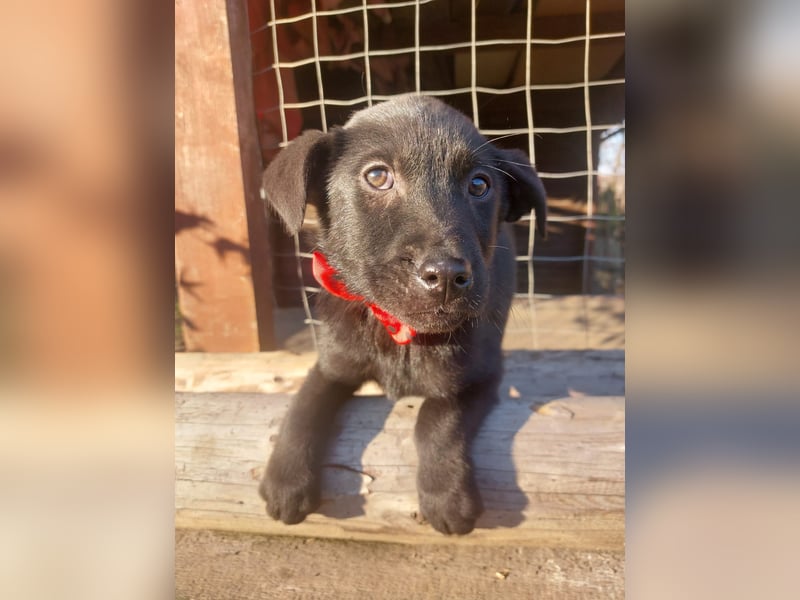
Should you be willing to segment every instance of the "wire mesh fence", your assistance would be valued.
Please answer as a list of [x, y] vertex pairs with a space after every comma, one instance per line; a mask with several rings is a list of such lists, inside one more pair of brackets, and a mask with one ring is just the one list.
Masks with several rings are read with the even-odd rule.
[[[325, 0], [251, 0], [251, 21], [255, 3], [263, 17], [251, 30], [255, 102], [262, 150], [266, 162], [305, 128], [325, 130], [344, 123], [354, 111], [409, 91], [438, 97], [471, 117], [479, 131], [500, 146], [519, 148], [527, 152], [548, 192], [550, 238], [536, 241], [529, 216], [514, 225], [518, 284], [507, 345], [532, 349], [559, 347], [619, 347], [622, 342], [622, 295], [624, 291], [624, 2], [620, 0], [462, 0], [369, 1]], [[290, 238], [273, 227], [274, 284], [276, 305], [296, 314], [313, 341], [315, 322], [310, 296], [320, 291], [309, 272], [313, 235], [318, 224], [312, 208], [307, 215], [301, 235]]]

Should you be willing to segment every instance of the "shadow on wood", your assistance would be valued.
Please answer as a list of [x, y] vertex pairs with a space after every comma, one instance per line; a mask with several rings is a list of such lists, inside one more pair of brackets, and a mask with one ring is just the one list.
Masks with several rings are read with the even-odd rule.
[[[349, 401], [339, 415], [328, 452], [328, 459], [323, 468], [323, 503], [316, 512], [327, 517], [343, 519], [364, 515], [366, 501], [377, 479], [386, 475], [386, 469], [379, 466], [366, 467], [364, 457], [370, 445], [385, 428], [387, 419], [397, 404], [382, 396], [358, 396]], [[522, 513], [528, 502], [527, 496], [517, 483], [517, 471], [512, 458], [512, 446], [514, 438], [531, 413], [530, 409], [515, 423], [519, 426], [514, 430], [514, 421], [506, 419], [505, 427], [512, 428], [489, 436], [479, 434], [473, 444], [471, 453], [485, 509], [477, 524], [478, 528], [512, 527], [520, 524], [524, 518]], [[409, 426], [408, 437], [396, 440], [403, 448], [402, 458], [407, 462], [407, 472], [394, 480], [401, 483], [405, 492], [416, 489], [415, 481], [417, 460], [416, 453], [409, 449], [409, 441], [413, 441], [413, 428], [422, 400], [418, 398], [405, 398], [398, 402], [403, 421]], [[413, 510], [408, 516], [418, 518]]]
[[485, 510], [476, 524], [476, 528], [516, 527], [525, 520], [524, 511], [529, 503], [528, 495], [520, 488], [518, 478], [518, 469], [513, 457], [513, 446], [515, 438], [524, 427], [533, 414], [532, 410], [520, 411], [510, 419], [502, 417], [501, 413], [495, 410], [487, 418], [472, 445], [471, 454], [476, 471], [476, 476]]
[[386, 419], [392, 410], [394, 403], [384, 396], [360, 396], [347, 402], [337, 418], [327, 455], [328, 459], [323, 466], [323, 476], [322, 487], [323, 501], [317, 513], [333, 518], [342, 519], [365, 515], [366, 496], [370, 493], [370, 485], [377, 477], [369, 473], [363, 463], [363, 457], [369, 445], [383, 430]]

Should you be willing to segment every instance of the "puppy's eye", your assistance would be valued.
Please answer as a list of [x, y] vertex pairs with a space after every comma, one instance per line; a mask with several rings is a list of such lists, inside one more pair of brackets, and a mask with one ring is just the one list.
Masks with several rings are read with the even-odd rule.
[[369, 185], [376, 189], [385, 190], [392, 188], [394, 181], [392, 173], [386, 167], [375, 167], [365, 173], [365, 178]]
[[471, 178], [468, 187], [468, 191], [473, 197], [480, 198], [484, 197], [487, 194], [490, 187], [489, 181], [483, 176], [476, 176]]

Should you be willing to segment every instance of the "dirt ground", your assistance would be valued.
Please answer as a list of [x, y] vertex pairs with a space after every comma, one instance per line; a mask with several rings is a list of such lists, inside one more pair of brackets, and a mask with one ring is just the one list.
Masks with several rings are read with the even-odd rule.
[[242, 600], [275, 598], [366, 599], [471, 599], [484, 598], [562, 600], [594, 598], [611, 600], [624, 597], [624, 552], [594, 552], [528, 547], [498, 547], [455, 545], [406, 545], [290, 537], [264, 536], [179, 529], [176, 533], [176, 599], [181, 600]]

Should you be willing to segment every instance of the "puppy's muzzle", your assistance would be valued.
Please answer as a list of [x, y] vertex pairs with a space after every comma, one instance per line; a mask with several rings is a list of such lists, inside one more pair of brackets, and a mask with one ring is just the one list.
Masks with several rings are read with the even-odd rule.
[[473, 284], [472, 268], [469, 262], [455, 257], [446, 257], [444, 258], [431, 258], [423, 262], [418, 269], [418, 278], [430, 296], [444, 304], [462, 297], [472, 288]]

